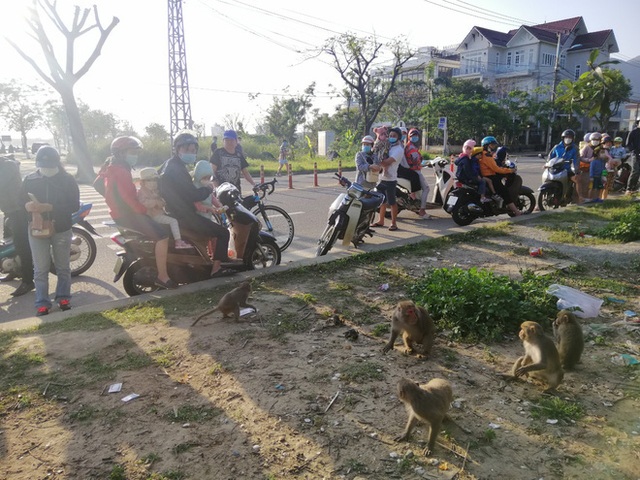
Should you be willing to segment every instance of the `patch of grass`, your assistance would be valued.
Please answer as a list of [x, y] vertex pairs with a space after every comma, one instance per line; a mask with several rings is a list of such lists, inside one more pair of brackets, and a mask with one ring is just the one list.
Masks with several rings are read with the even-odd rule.
[[597, 236], [604, 238], [625, 243], [640, 239], [640, 205], [635, 204], [629, 209], [614, 216], [613, 221], [597, 231]]
[[485, 346], [484, 350], [483, 351], [483, 358], [486, 362], [491, 364], [495, 364], [497, 360], [495, 355], [491, 352], [490, 348]]
[[78, 409], [73, 411], [69, 414], [69, 418], [74, 421], [84, 422], [89, 421], [93, 419], [98, 410], [92, 406], [88, 405], [80, 405]]
[[365, 362], [360, 362], [343, 365], [339, 370], [342, 375], [342, 379], [356, 383], [362, 383], [373, 380], [380, 380], [384, 378], [382, 370], [380, 366], [372, 362], [364, 361]]
[[151, 354], [155, 363], [158, 365], [166, 368], [172, 365], [175, 359], [175, 355], [170, 345], [163, 345], [165, 346], [158, 347], [152, 350]]
[[390, 324], [388, 323], [383, 323], [376, 325], [372, 330], [372, 335], [379, 337], [383, 336], [389, 333], [390, 329]]
[[413, 459], [405, 456], [396, 463], [396, 471], [400, 474], [404, 474], [409, 472], [412, 468], [414, 464], [414, 463]]
[[544, 418], [571, 421], [580, 419], [585, 413], [583, 407], [577, 403], [568, 401], [555, 397], [549, 398], [541, 398], [537, 404], [532, 405], [531, 410], [532, 419], [542, 419]]
[[156, 462], [161, 460], [162, 458], [157, 454], [152, 452], [140, 458], [140, 462], [145, 465], [149, 467], [150, 467]]
[[216, 363], [208, 370], [208, 374], [213, 376], [214, 375], [219, 375], [224, 373], [228, 370], [220, 363]]
[[29, 352], [25, 349], [21, 349], [4, 358], [0, 359], [0, 371], [2, 371], [2, 380], [0, 380], [0, 385], [4, 384], [6, 385], [14, 383], [17, 380], [23, 380], [27, 372], [33, 368], [42, 366], [45, 362], [44, 357], [39, 353]]
[[329, 290], [333, 291], [344, 292], [352, 291], [354, 287], [350, 284], [346, 283], [334, 282], [330, 282], [329, 286]]
[[315, 304], [319, 301], [318, 300], [315, 296], [309, 293], [296, 293], [291, 296], [292, 299], [304, 304]]
[[152, 361], [147, 354], [135, 353], [127, 352], [124, 357], [116, 362], [116, 368], [123, 370], [134, 370], [143, 368], [148, 366], [152, 364]]
[[127, 476], [125, 468], [123, 465], [118, 464], [113, 466], [109, 474], [108, 479], [111, 480], [128, 480], [128, 476]]
[[484, 443], [488, 444], [490, 443], [497, 438], [496, 430], [489, 428], [483, 432], [482, 439], [481, 439]]
[[115, 365], [110, 363], [105, 363], [97, 354], [93, 354], [70, 362], [70, 365], [78, 370], [82, 374], [89, 376], [94, 380], [102, 380], [112, 378], [116, 370]]
[[176, 445], [175, 445], [172, 450], [174, 454], [178, 455], [185, 452], [198, 445], [199, 444], [191, 443], [181, 443]]
[[265, 325], [268, 332], [271, 337], [283, 341], [287, 340], [285, 337], [287, 333], [300, 333], [308, 330], [311, 320], [310, 321], [311, 316], [305, 316], [298, 312], [287, 312], [274, 316], [272, 315], [268, 322]]
[[187, 422], [202, 422], [211, 420], [223, 413], [219, 409], [208, 406], [203, 406], [183, 405], [173, 409], [165, 414], [165, 419], [172, 422], [186, 423]]

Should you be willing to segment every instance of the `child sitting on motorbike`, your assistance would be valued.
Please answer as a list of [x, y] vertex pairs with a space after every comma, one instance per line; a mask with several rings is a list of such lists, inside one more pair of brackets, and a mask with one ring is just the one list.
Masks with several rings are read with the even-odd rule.
[[[205, 218], [213, 221], [213, 217], [212, 214], [220, 214], [227, 210], [225, 209], [215, 195], [213, 192], [210, 196], [202, 200], [194, 202], [197, 213]], [[201, 160], [196, 163], [193, 174], [193, 183], [196, 188], [200, 188], [210, 186], [212, 185], [213, 168], [210, 162], [206, 160]]]
[[480, 167], [478, 159], [473, 153], [476, 143], [473, 139], [469, 139], [464, 142], [462, 151], [459, 156], [454, 162], [457, 168], [456, 173], [457, 180], [466, 185], [476, 187], [481, 196], [481, 202], [484, 203], [492, 201], [486, 195], [487, 184], [480, 174]]
[[481, 140], [482, 151], [479, 155], [480, 171], [482, 177], [490, 179], [497, 195], [501, 197], [506, 205], [507, 209], [511, 211], [514, 216], [522, 214], [517, 208], [510, 197], [509, 190], [502, 182], [502, 178], [499, 174], [507, 175], [515, 173], [515, 169], [498, 166], [493, 156], [498, 147], [498, 143], [494, 136], [487, 136]]

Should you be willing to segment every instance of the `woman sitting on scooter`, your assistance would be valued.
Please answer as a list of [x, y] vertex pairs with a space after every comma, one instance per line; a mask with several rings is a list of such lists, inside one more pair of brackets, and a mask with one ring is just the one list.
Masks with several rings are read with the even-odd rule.
[[100, 174], [104, 177], [105, 199], [111, 216], [117, 225], [134, 230], [141, 233], [151, 240], [155, 241], [155, 257], [158, 274], [155, 284], [159, 287], [173, 289], [179, 286], [168, 276], [167, 265], [168, 248], [170, 235], [167, 227], [159, 224], [146, 215], [147, 209], [138, 200], [136, 190], [132, 177], [131, 170], [137, 163], [139, 151], [143, 148], [142, 142], [135, 137], [130, 136], [116, 137], [112, 142], [110, 150], [112, 155], [105, 164]]
[[377, 154], [372, 151], [374, 140], [372, 136], [368, 135], [363, 137], [361, 143], [361, 151], [357, 152], [355, 159], [355, 163], [357, 171], [355, 182], [368, 189], [373, 189], [377, 184], [380, 172], [382, 168], [380, 165], [380, 160]]
[[496, 192], [503, 199], [507, 209], [511, 211], [515, 217], [521, 214], [513, 202], [506, 186], [502, 182], [502, 177], [498, 174], [510, 174], [515, 173], [515, 169], [507, 168], [498, 166], [494, 158], [494, 154], [498, 147], [498, 143], [494, 136], [487, 136], [481, 140], [482, 151], [479, 155], [480, 170], [482, 176], [491, 179], [493, 185]]

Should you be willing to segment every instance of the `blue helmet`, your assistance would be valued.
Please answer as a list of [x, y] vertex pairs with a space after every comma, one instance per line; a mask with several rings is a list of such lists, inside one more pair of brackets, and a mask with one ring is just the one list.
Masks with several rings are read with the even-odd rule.
[[481, 146], [484, 147], [488, 145], [493, 143], [497, 144], [498, 143], [494, 136], [488, 136], [486, 137], [484, 137], [481, 142]]

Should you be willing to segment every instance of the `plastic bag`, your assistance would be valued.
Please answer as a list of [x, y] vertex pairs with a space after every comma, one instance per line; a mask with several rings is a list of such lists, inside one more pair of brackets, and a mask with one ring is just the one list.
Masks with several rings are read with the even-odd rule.
[[580, 291], [567, 286], [556, 284], [551, 284], [547, 290], [548, 294], [558, 297], [557, 306], [558, 310], [567, 309], [572, 310], [575, 315], [582, 318], [593, 318], [598, 316], [603, 300], [584, 293]]

